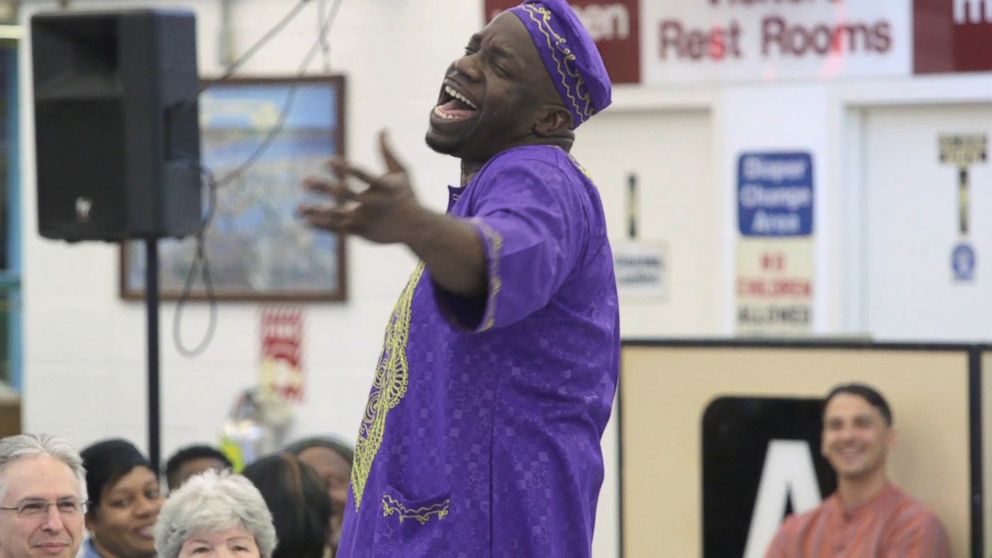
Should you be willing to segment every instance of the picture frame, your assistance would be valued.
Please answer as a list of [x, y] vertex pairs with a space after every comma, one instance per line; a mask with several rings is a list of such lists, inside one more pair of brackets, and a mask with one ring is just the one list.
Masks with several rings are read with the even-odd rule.
[[[345, 154], [345, 79], [341, 75], [294, 78], [241, 78], [210, 82], [200, 96], [201, 164], [212, 173], [218, 185], [213, 216], [205, 234], [205, 253], [211, 279], [213, 299], [225, 301], [294, 302], [344, 301], [347, 297], [346, 241], [341, 234], [314, 230], [296, 215], [296, 207], [309, 198], [302, 184], [305, 176], [327, 174], [326, 161]], [[181, 296], [196, 255], [196, 236], [158, 240], [160, 298], [174, 301]], [[120, 296], [126, 300], [143, 300], [145, 295], [145, 244], [137, 240], [120, 243]], [[196, 273], [188, 296], [189, 300], [206, 300], [208, 295], [201, 273]], [[208, 187], [203, 186], [205, 212], [209, 202]]]

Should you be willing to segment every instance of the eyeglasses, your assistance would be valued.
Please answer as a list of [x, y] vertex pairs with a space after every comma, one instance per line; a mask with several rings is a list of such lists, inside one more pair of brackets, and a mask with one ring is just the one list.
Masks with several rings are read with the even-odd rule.
[[13, 507], [0, 507], [1, 511], [16, 511], [18, 515], [23, 518], [36, 518], [47, 514], [49, 506], [55, 506], [59, 513], [64, 516], [76, 516], [85, 513], [89, 503], [88, 502], [72, 498], [52, 502], [40, 500], [26, 500]]

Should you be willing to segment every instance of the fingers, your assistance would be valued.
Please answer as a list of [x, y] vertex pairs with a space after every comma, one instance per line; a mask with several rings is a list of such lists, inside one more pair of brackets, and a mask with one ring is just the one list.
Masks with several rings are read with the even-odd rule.
[[308, 191], [319, 193], [333, 197], [339, 203], [357, 200], [358, 194], [352, 191], [341, 182], [334, 183], [315, 177], [307, 177], [304, 181], [304, 186]]
[[389, 139], [389, 135], [388, 130], [384, 129], [379, 132], [379, 142], [380, 152], [387, 169], [388, 173], [406, 173], [405, 168], [396, 156]]
[[353, 177], [371, 186], [381, 186], [382, 184], [380, 179], [369, 172], [360, 167], [355, 166], [343, 159], [334, 159], [328, 163], [333, 172], [343, 180], [349, 177]]
[[355, 200], [357, 195], [344, 185], [347, 178], [354, 178], [375, 189], [395, 189], [398, 181], [406, 184], [406, 169], [394, 152], [386, 129], [379, 132], [379, 144], [380, 152], [387, 170], [386, 174], [380, 176], [350, 162], [343, 158], [339, 157], [330, 160], [327, 164], [332, 173], [339, 179], [339, 184], [334, 184], [314, 178], [308, 178], [305, 183], [309, 189], [329, 195], [344, 201]]
[[311, 227], [334, 232], [348, 232], [352, 220], [349, 211], [323, 205], [302, 204], [297, 209], [297, 214], [307, 222]]

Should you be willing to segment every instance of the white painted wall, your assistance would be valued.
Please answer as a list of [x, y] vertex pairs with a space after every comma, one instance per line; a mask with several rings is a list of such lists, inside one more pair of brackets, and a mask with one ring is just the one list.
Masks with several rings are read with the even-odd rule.
[[837, 332], [883, 340], [969, 342], [988, 342], [992, 337], [992, 322], [989, 318], [992, 286], [989, 259], [992, 248], [992, 234], [989, 229], [992, 177], [988, 163], [971, 167], [971, 230], [967, 239], [976, 248], [978, 263], [974, 281], [965, 283], [953, 281], [950, 264], [950, 246], [958, 240], [956, 215], [957, 199], [955, 171], [938, 161], [937, 136], [946, 133], [980, 133], [992, 138], [992, 106], [988, 93], [992, 88], [992, 75], [976, 73], [947, 76], [839, 84], [829, 87], [827, 104], [829, 136], [826, 187], [832, 192], [829, 212], [834, 228], [830, 244], [821, 252], [830, 263], [828, 305], [837, 313]]
[[700, 336], [731, 333], [725, 326], [725, 309], [730, 302], [722, 280], [729, 270], [727, 263], [730, 253], [723, 231], [722, 193], [714, 180], [715, 170], [712, 165], [715, 155], [713, 118], [709, 107], [698, 102], [651, 110], [617, 107], [594, 118], [580, 128], [573, 154], [597, 180], [604, 197], [609, 229], [614, 240], [626, 240], [628, 220], [627, 175], [633, 172], [638, 178], [637, 241], [664, 243], [667, 249], [667, 296], [662, 299], [621, 297], [621, 330], [626, 337], [675, 336]]
[[[953, 77], [897, 78], [694, 87], [625, 86], [615, 89], [613, 109], [580, 129], [575, 153], [600, 183], [614, 237], [623, 237], [623, 180], [616, 177], [634, 166], [642, 173], [642, 234], [668, 242], [673, 265], [670, 300], [660, 303], [625, 303], [623, 321], [625, 337], [725, 336], [733, 333], [736, 158], [742, 150], [803, 149], [814, 154], [816, 199], [816, 265], [815, 334], [874, 335], [880, 338], [935, 338], [956, 314], [936, 316], [905, 331], [901, 321], [879, 314], [868, 274], [885, 268], [889, 245], [871, 245], [866, 221], [889, 218], [865, 205], [865, 189], [906, 159], [897, 126], [917, 121], [917, 111], [870, 112], [878, 107], [976, 105], [986, 114], [992, 76], [977, 74]], [[145, 445], [145, 313], [142, 304], [124, 303], [117, 296], [117, 246], [90, 243], [75, 245], [43, 240], [36, 234], [31, 103], [23, 109], [24, 321], [24, 428], [62, 433], [81, 446], [107, 436], [123, 436]], [[421, 199], [440, 210], [446, 201], [445, 185], [458, 180], [457, 162], [427, 150], [422, 139], [443, 71], [482, 22], [481, 2], [458, 0], [354, 0], [343, 2], [330, 36], [332, 70], [347, 75], [347, 151], [355, 161], [377, 166], [373, 143], [376, 131], [386, 126], [414, 175]], [[386, 319], [414, 261], [404, 249], [349, 241], [349, 301], [342, 304], [316, 304], [305, 307], [307, 400], [297, 408], [291, 436], [327, 432], [352, 438], [360, 419]], [[192, 361], [180, 356], [170, 340], [174, 303], [162, 307], [163, 455], [187, 443], [214, 439], [237, 392], [257, 382], [259, 304], [221, 304], [215, 339], [203, 355]], [[315, 1], [243, 69], [245, 75], [290, 75], [316, 37]], [[218, 75], [218, 0], [75, 1], [75, 7], [184, 6], [196, 10], [201, 74]], [[603, 441], [608, 473], [600, 504], [595, 549], [597, 557], [615, 556], [618, 543], [616, 433], [612, 426]], [[291, 7], [286, 0], [234, 0], [233, 28], [236, 50], [247, 48]], [[188, 345], [199, 338], [207, 321], [206, 306], [194, 303], [186, 312], [183, 334]], [[980, 313], [954, 326], [972, 339], [990, 339], [992, 330]], [[23, 54], [22, 98], [30, 99], [29, 48]], [[55, 5], [56, 1], [27, 1], [22, 18]], [[920, 290], [900, 303], [911, 306], [932, 293]], [[982, 272], [978, 288], [988, 292], [991, 273]], [[973, 193], [988, 196], [991, 184], [974, 184]], [[864, 120], [885, 115], [885, 129]], [[953, 113], [967, 120], [969, 107]], [[900, 182], [921, 180], [910, 172]], [[883, 139], [888, 148], [871, 147]]]
[[[992, 283], [989, 279], [992, 250], [992, 168], [988, 161], [971, 166], [969, 170], [969, 230], [966, 236], [959, 233], [958, 168], [938, 161], [938, 137], [942, 134], [992, 133], [992, 103], [957, 105], [881, 107], [863, 110], [867, 161], [865, 169], [866, 250], [878, 256], [867, 260], [865, 272], [867, 289], [866, 324], [869, 330], [908, 340], [986, 341], [992, 337]], [[962, 240], [974, 248], [977, 262], [975, 279], [971, 281], [954, 281], [950, 257], [953, 247]]]

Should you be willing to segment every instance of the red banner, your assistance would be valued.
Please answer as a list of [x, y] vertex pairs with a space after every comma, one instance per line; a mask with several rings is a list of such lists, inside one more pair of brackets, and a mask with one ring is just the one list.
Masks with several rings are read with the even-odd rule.
[[[638, 0], [571, 0], [570, 4], [585, 24], [601, 53], [613, 83], [640, 83], [641, 78], [640, 65], [640, 13]], [[519, 4], [520, 0], [485, 0], [484, 12], [487, 22], [504, 10]]]
[[948, 72], [964, 72], [988, 70], [992, 69], [992, 0], [914, 0], [914, 72], [918, 74]]
[[303, 317], [301, 309], [263, 309], [261, 316], [261, 341], [262, 345], [261, 368], [261, 388], [264, 392], [277, 394], [287, 400], [302, 400], [304, 395], [304, 371], [302, 367]]

